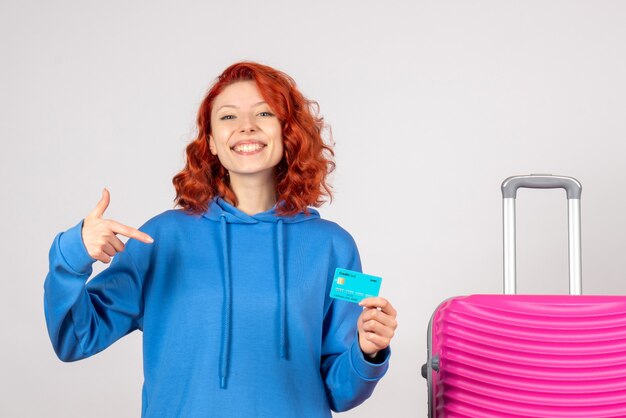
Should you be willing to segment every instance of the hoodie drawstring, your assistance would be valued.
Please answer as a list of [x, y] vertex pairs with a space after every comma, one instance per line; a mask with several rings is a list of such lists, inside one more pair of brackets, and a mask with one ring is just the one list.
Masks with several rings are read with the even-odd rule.
[[[227, 380], [229, 368], [230, 358], [231, 326], [232, 306], [232, 294], [231, 273], [228, 246], [228, 229], [226, 215], [222, 214], [220, 217], [224, 274], [222, 278], [223, 282], [224, 295], [222, 313], [222, 336], [220, 356], [219, 372], [220, 388], [225, 389], [227, 384]], [[286, 283], [284, 256], [284, 227], [282, 218], [277, 220], [277, 234], [276, 238], [278, 262], [278, 287], [279, 293], [278, 297], [279, 311], [279, 352], [280, 358], [288, 358]]]
[[220, 220], [221, 226], [222, 245], [224, 272], [223, 279], [224, 299], [222, 313], [222, 343], [220, 355], [220, 364], [219, 375], [221, 388], [226, 388], [226, 381], [228, 373], [228, 369], [230, 353], [231, 321], [232, 305], [231, 282], [231, 276], [228, 252], [228, 241], [226, 217], [222, 215]]
[[287, 307], [286, 302], [286, 281], [284, 269], [284, 244], [283, 239], [284, 235], [283, 224], [283, 219], [278, 219], [277, 224], [277, 244], [278, 262], [279, 284], [279, 350], [280, 358], [287, 358], [287, 348], [288, 350], [287, 342], [286, 317], [287, 319], [286, 311]]

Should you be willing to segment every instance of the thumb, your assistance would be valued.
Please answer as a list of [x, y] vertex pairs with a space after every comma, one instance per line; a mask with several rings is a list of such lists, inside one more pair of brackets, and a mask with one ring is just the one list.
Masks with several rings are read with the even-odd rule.
[[105, 188], [104, 187], [102, 194], [102, 196], [100, 200], [94, 209], [89, 215], [89, 216], [94, 217], [98, 217], [98, 218], [102, 217], [110, 202], [110, 195], [109, 191]]

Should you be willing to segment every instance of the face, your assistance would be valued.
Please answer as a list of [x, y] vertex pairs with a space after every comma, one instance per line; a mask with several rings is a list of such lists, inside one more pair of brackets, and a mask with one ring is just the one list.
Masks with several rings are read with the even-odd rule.
[[231, 176], [236, 175], [269, 175], [282, 158], [283, 154], [283, 145], [281, 125], [277, 117], [261, 95], [254, 81], [240, 81], [232, 84], [225, 88], [214, 100], [211, 115], [211, 132], [209, 136], [210, 149], [213, 155], [217, 155], [221, 163], [229, 172]]

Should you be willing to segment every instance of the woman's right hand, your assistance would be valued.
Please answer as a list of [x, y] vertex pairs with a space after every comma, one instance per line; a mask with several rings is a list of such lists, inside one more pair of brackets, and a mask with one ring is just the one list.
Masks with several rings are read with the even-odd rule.
[[102, 197], [95, 208], [84, 220], [82, 230], [82, 238], [88, 253], [91, 257], [104, 263], [109, 263], [115, 254], [124, 250], [125, 245], [115, 234], [120, 234], [127, 237], [136, 239], [145, 243], [153, 243], [154, 241], [150, 236], [134, 228], [126, 226], [115, 221], [102, 218], [110, 202], [110, 195], [106, 187], [103, 191]]

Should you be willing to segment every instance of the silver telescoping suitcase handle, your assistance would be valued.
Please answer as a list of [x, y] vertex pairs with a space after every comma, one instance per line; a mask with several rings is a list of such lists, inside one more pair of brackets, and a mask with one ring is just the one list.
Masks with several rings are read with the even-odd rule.
[[515, 203], [518, 188], [562, 188], [566, 190], [568, 202], [568, 235], [569, 257], [569, 291], [571, 295], [582, 295], [581, 258], [580, 202], [582, 186], [577, 180], [571, 177], [547, 175], [532, 175], [508, 177], [502, 184], [503, 206], [503, 224], [504, 240], [503, 244], [504, 254], [504, 294], [516, 294], [516, 236]]

